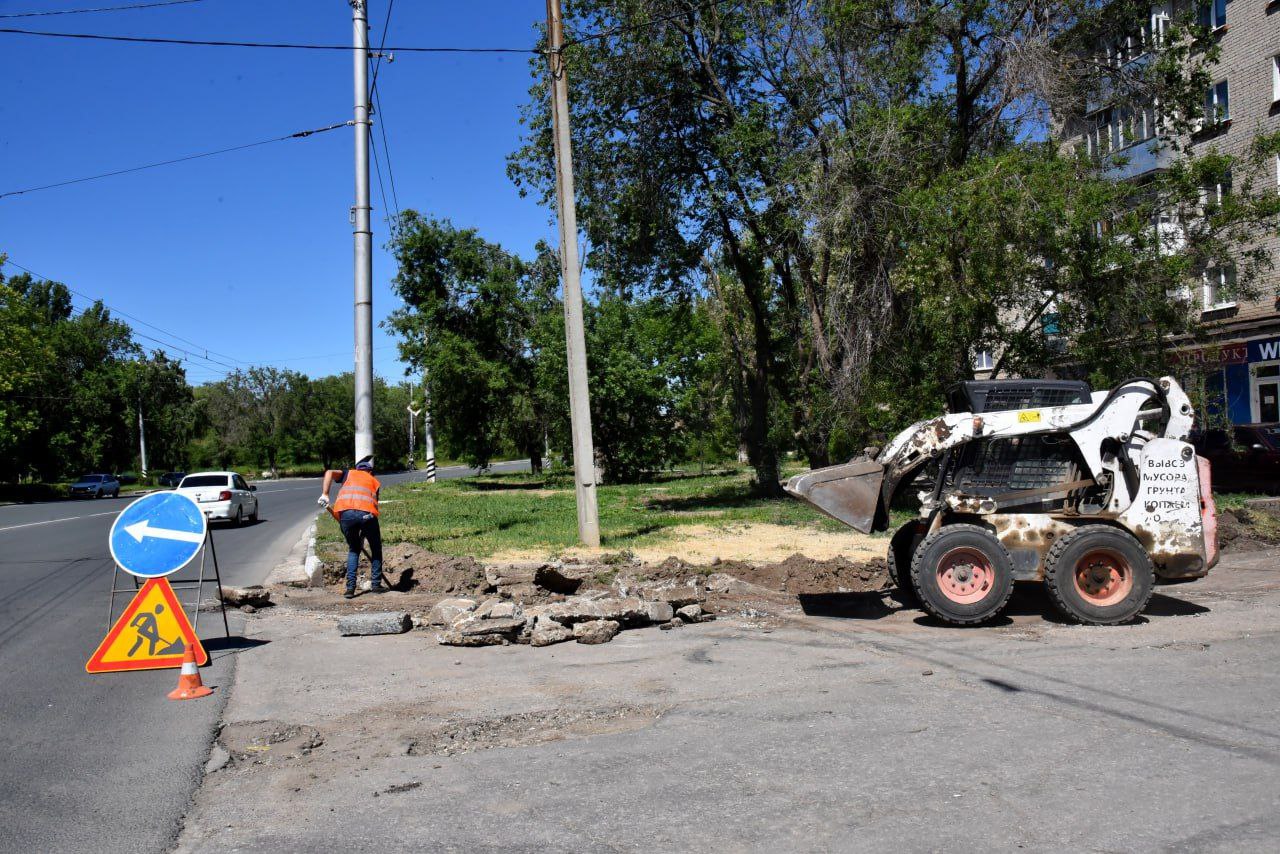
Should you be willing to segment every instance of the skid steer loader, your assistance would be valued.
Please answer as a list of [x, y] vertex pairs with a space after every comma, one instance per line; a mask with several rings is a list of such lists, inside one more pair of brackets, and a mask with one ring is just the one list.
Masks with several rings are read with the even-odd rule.
[[1157, 580], [1168, 583], [1202, 578], [1217, 561], [1216, 517], [1208, 464], [1186, 440], [1193, 423], [1193, 408], [1173, 377], [1130, 379], [1108, 392], [1091, 392], [1086, 383], [1060, 380], [999, 380], [962, 382], [948, 394], [948, 414], [920, 422], [901, 432], [882, 450], [873, 449], [846, 464], [811, 471], [789, 479], [785, 491], [863, 533], [888, 530], [893, 501], [913, 486], [919, 490], [920, 516], [897, 529], [890, 539], [887, 561], [893, 582], [934, 616], [954, 625], [980, 624], [1001, 613], [1016, 581], [1043, 581], [1055, 606], [1067, 617], [1086, 624], [1111, 625], [1130, 620], [1145, 608]]

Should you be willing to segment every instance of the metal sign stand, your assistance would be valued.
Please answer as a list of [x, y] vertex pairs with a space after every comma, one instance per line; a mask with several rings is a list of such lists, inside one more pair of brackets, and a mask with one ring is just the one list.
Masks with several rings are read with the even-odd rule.
[[[212, 534], [212, 528], [207, 526], [205, 540], [202, 545], [199, 575], [195, 582], [184, 582], [170, 583], [170, 587], [176, 591], [182, 589], [196, 589], [196, 594], [193, 606], [192, 629], [197, 629], [200, 607], [202, 588], [204, 584], [216, 582], [218, 590], [218, 598], [224, 626], [224, 633], [226, 637], [230, 636], [219, 566]], [[130, 593], [135, 595], [141, 586], [138, 576], [129, 575], [133, 582], [133, 588], [117, 588], [120, 566], [113, 562], [114, 568], [112, 587], [110, 595], [107, 627], [109, 631], [114, 621], [114, 600], [118, 593]], [[206, 556], [211, 554], [215, 578], [208, 583], [205, 579]]]

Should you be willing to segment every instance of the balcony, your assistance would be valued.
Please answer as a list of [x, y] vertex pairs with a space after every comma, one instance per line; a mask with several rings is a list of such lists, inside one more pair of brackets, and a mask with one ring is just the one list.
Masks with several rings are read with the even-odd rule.
[[[1110, 80], [1105, 80], [1098, 91], [1092, 93], [1087, 97], [1085, 111], [1093, 112], [1108, 105], [1113, 98], [1114, 86]], [[1140, 75], [1145, 67], [1150, 63], [1152, 55], [1148, 53], [1144, 53], [1120, 65], [1119, 73], [1135, 76]]]
[[1175, 158], [1175, 152], [1167, 145], [1161, 145], [1158, 137], [1138, 143], [1107, 155], [1106, 159], [1111, 165], [1105, 169], [1105, 176], [1113, 180], [1122, 181], [1131, 180], [1150, 173], [1166, 169], [1172, 164]]

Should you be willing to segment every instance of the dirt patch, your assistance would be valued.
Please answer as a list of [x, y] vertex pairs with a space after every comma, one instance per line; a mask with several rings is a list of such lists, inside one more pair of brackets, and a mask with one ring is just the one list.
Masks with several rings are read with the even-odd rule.
[[[483, 564], [471, 557], [445, 555], [431, 552], [412, 543], [397, 543], [384, 548], [383, 569], [387, 586], [398, 592], [414, 592], [438, 596], [479, 592], [486, 586]], [[324, 580], [327, 585], [340, 586], [345, 583], [345, 547], [336, 546], [322, 555]], [[368, 575], [367, 559], [361, 558], [361, 574]]]
[[[630, 553], [645, 563], [658, 563], [675, 551], [691, 563], [710, 563], [716, 559], [752, 563], [781, 562], [797, 552], [818, 560], [827, 560], [843, 557], [860, 560], [883, 556], [888, 543], [885, 538], [861, 534], [855, 531], [826, 531], [806, 525], [783, 525], [768, 523], [733, 523], [725, 525], [686, 525], [671, 529], [667, 536], [651, 544], [631, 546]], [[552, 547], [534, 547], [495, 554], [490, 560], [497, 562], [544, 560], [552, 556]], [[559, 557], [583, 560], [602, 560], [608, 553], [608, 549], [588, 549], [576, 547], [559, 552]]]
[[412, 756], [450, 756], [483, 750], [540, 744], [569, 738], [634, 731], [650, 725], [660, 717], [664, 709], [656, 706], [623, 705], [603, 708], [558, 708], [542, 711], [526, 712], [485, 719], [452, 721], [412, 740], [405, 753]]
[[843, 557], [820, 560], [796, 552], [780, 562], [757, 565], [738, 561], [723, 561], [707, 566], [693, 566], [678, 558], [670, 557], [657, 566], [644, 568], [634, 574], [646, 579], [678, 581], [696, 575], [705, 575], [709, 572], [720, 573], [776, 592], [794, 594], [876, 592], [889, 588], [890, 584], [884, 559], [879, 558], [863, 561], [852, 561]]
[[231, 765], [255, 765], [274, 764], [302, 758], [324, 743], [324, 739], [315, 727], [299, 724], [291, 724], [275, 720], [266, 720], [234, 723], [223, 727], [217, 740], [229, 755]]
[[1280, 545], [1280, 513], [1266, 509], [1240, 508], [1242, 509], [1221, 512], [1218, 516], [1218, 537], [1219, 545], [1223, 552], [1247, 552], [1264, 550]]

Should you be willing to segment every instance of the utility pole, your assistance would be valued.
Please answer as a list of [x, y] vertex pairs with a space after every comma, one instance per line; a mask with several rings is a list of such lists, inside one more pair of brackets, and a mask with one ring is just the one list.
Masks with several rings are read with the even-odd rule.
[[437, 475], [433, 428], [431, 417], [429, 389], [429, 382], [424, 369], [424, 382], [423, 391], [424, 397], [422, 411], [424, 415], [424, 435], [426, 482], [434, 483]]
[[417, 416], [421, 413], [422, 409], [415, 409], [413, 405], [413, 385], [411, 382], [410, 387], [409, 403], [406, 408], [409, 415], [409, 465], [410, 469], [415, 469], [415, 421]]
[[138, 403], [138, 422], [141, 464], [140, 477], [145, 480], [148, 468], [146, 447], [145, 442], [145, 433], [141, 394], [139, 394]]
[[580, 542], [587, 546], [596, 548], [600, 542], [597, 501], [596, 471], [592, 436], [579, 263], [566, 70], [563, 52], [563, 20], [560, 0], [547, 0], [550, 80], [560, 241], [560, 256], [564, 286], [563, 302], [565, 315], [566, 342], [576, 499]]
[[372, 247], [369, 156], [368, 26], [365, 0], [349, 0], [352, 11], [353, 40], [355, 163], [355, 203], [352, 209], [355, 301], [354, 398], [355, 455], [356, 461], [373, 453], [373, 399], [372, 328]]

